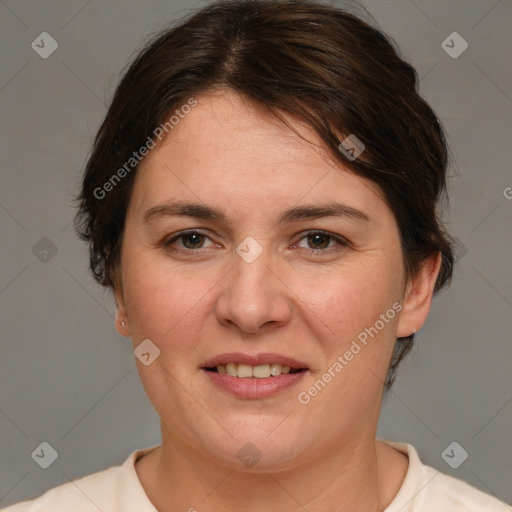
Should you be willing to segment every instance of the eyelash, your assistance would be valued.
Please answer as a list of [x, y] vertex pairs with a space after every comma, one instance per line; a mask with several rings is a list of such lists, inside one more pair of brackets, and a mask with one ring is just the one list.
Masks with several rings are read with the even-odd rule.
[[[317, 235], [322, 235], [328, 238], [330, 244], [332, 241], [337, 242], [335, 246], [319, 249], [321, 248], [298, 248], [308, 251], [310, 255], [317, 256], [321, 256], [321, 253], [325, 254], [333, 252], [338, 252], [350, 246], [350, 244], [347, 240], [343, 238], [322, 230], [312, 230], [307, 232], [292, 246], [296, 248], [299, 242], [309, 237]], [[163, 246], [168, 250], [172, 252], [191, 253], [204, 248], [202, 247], [195, 249], [180, 248], [173, 246], [175, 242], [189, 235], [197, 234], [206, 238], [210, 238], [200, 230], [194, 229], [181, 232], [174, 236], [170, 239], [163, 242]]]

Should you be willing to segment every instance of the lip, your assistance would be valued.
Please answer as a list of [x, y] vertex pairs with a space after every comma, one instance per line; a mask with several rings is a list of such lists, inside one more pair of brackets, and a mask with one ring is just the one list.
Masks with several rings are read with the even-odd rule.
[[[270, 397], [291, 387], [301, 380], [306, 374], [310, 373], [306, 364], [293, 358], [273, 353], [261, 353], [253, 355], [241, 353], [225, 353], [205, 361], [201, 366], [201, 370], [210, 380], [215, 385], [221, 389], [239, 398], [250, 399], [257, 399]], [[263, 364], [280, 364], [283, 366], [288, 366], [294, 369], [303, 369], [303, 371], [297, 373], [283, 374], [266, 378], [241, 378], [206, 370], [212, 368], [220, 364], [228, 364], [226, 363], [248, 364], [246, 365], [257, 366]]]
[[208, 368], [215, 367], [220, 364], [234, 363], [255, 366], [266, 364], [280, 364], [283, 366], [289, 366], [293, 369], [307, 369], [308, 365], [293, 358], [273, 353], [261, 353], [253, 355], [237, 352], [221, 354], [202, 363], [200, 368]]
[[217, 387], [234, 395], [239, 398], [250, 399], [258, 399], [270, 397], [294, 385], [306, 375], [310, 372], [307, 370], [292, 374], [282, 374], [278, 376], [266, 378], [241, 378], [209, 371], [202, 368], [201, 370]]

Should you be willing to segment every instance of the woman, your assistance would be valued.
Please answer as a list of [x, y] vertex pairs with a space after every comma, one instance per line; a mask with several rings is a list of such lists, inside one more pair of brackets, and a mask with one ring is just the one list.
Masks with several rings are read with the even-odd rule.
[[78, 231], [90, 246], [91, 269], [99, 283], [113, 290], [117, 306], [116, 327], [121, 334], [132, 339], [142, 385], [161, 419], [162, 445], [133, 453], [124, 464], [54, 489], [38, 499], [13, 506], [9, 511], [61, 510], [154, 511], [284, 510], [419, 511], [501, 511], [509, 508], [498, 500], [422, 464], [412, 445], [375, 440], [382, 393], [391, 386], [397, 367], [428, 315], [432, 298], [451, 278], [453, 258], [449, 239], [435, 213], [445, 187], [447, 152], [443, 131], [430, 107], [417, 95], [415, 70], [400, 58], [383, 34], [344, 11], [306, 1], [256, 1], [215, 2], [156, 38], [133, 62], [119, 85], [88, 162], [79, 199]]

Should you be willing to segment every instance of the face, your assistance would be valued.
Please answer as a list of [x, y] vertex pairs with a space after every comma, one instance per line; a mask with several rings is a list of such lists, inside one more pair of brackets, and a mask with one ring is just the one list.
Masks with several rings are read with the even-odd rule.
[[138, 370], [147, 395], [161, 418], [164, 437], [226, 464], [242, 466], [237, 452], [250, 441], [264, 456], [254, 470], [289, 467], [307, 461], [334, 447], [374, 436], [385, 376], [395, 339], [420, 327], [428, 310], [433, 282], [427, 279], [423, 294], [406, 282], [397, 224], [378, 187], [330, 160], [314, 132], [290, 119], [306, 141], [267, 113], [232, 92], [198, 97], [198, 104], [143, 161], [136, 177], [126, 220], [121, 257], [117, 323], [119, 331], [132, 337], [135, 348], [145, 340], [147, 366], [137, 361]]

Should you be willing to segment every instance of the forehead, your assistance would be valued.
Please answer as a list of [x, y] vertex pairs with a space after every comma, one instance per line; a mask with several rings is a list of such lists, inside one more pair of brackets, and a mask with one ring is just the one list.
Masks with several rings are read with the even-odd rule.
[[256, 205], [294, 203], [304, 200], [322, 202], [339, 199], [341, 194], [345, 199], [364, 204], [382, 200], [382, 194], [376, 184], [355, 174], [333, 158], [313, 130], [296, 120], [287, 118], [293, 130], [267, 110], [230, 91], [197, 97], [197, 106], [181, 118], [169, 134], [145, 157], [138, 169], [132, 200], [142, 207], [155, 202], [168, 200], [170, 195], [184, 195], [195, 200], [216, 200], [229, 201], [224, 206]]

